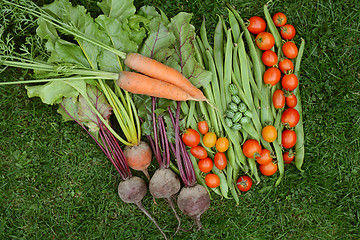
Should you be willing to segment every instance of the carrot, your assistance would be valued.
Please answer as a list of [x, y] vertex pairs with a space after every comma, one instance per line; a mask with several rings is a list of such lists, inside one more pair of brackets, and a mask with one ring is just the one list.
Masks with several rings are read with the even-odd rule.
[[137, 73], [133, 72], [122, 71], [119, 75], [119, 79], [117, 81], [117, 85], [121, 88], [129, 92], [137, 94], [143, 94], [156, 97], [169, 99], [177, 101], [185, 101], [189, 100], [202, 101], [193, 97], [187, 92], [176, 86], [167, 82], [166, 82]]
[[163, 81], [174, 85], [182, 89], [190, 94], [194, 98], [199, 101], [205, 101], [207, 100], [201, 90], [196, 87], [184, 76], [180, 72], [175, 69], [165, 65], [155, 60], [139, 54], [137, 53], [128, 53], [125, 59], [125, 63], [129, 68], [153, 78], [158, 79]]

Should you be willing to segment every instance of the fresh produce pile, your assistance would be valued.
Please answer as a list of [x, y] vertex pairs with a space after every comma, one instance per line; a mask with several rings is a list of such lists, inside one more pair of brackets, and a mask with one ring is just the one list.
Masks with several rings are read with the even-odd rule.
[[[104, 0], [98, 4], [103, 13], [94, 18], [81, 6], [73, 6], [69, 0], [57, 0], [40, 8], [34, 4], [17, 3], [4, 1], [7, 5], [21, 9], [31, 16], [37, 18], [36, 41], [37, 46], [22, 45], [21, 50], [6, 46], [10, 43], [2, 35], [0, 61], [2, 66], [29, 69], [32, 80], [0, 83], [4, 84], [25, 84], [29, 97], [40, 97], [44, 103], [59, 106], [58, 111], [65, 121], [75, 121], [97, 144], [114, 166], [122, 178], [118, 190], [119, 196], [125, 203], [134, 203], [152, 220], [163, 236], [167, 238], [158, 224], [141, 203], [147, 192], [147, 180], [152, 198], [165, 198], [179, 222], [174, 234], [181, 229], [181, 219], [172, 200], [177, 194], [177, 206], [186, 215], [194, 219], [198, 229], [202, 227], [200, 217], [209, 207], [213, 193], [239, 204], [241, 192], [249, 191], [254, 183], [259, 184], [261, 180], [259, 172], [263, 175], [277, 177], [275, 187], [280, 184], [284, 176], [285, 164], [294, 164], [300, 171], [304, 160], [304, 139], [299, 82], [300, 63], [305, 44], [303, 39], [299, 45], [292, 40], [297, 32], [283, 12], [270, 15], [267, 5], [264, 6], [264, 18], [256, 15], [245, 22], [238, 11], [228, 4], [228, 19], [220, 17], [214, 30], [213, 43], [209, 42], [204, 19], [198, 34], [191, 23], [192, 13], [181, 12], [169, 19], [165, 13], [148, 5], [136, 10], [131, 0]], [[147, 172], [153, 158], [159, 165], [159, 169], [152, 173]], [[130, 169], [143, 172], [146, 177], [146, 182], [140, 175], [134, 176]]]

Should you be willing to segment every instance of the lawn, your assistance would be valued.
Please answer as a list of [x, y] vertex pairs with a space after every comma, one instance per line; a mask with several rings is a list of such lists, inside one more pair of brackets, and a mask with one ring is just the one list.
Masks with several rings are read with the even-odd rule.
[[[360, 239], [360, 107], [360, 4], [356, 0], [338, 1], [305, 1], [276, 1], [271, 5], [270, 12], [283, 11], [297, 30], [296, 42], [303, 38], [307, 41], [302, 62], [300, 83], [305, 131], [305, 160], [302, 173], [292, 165], [286, 167], [285, 178], [277, 188], [264, 188], [275, 183], [276, 177], [261, 177], [261, 182], [245, 194], [240, 195], [240, 205], [236, 206], [234, 201], [213, 196], [210, 209], [202, 216], [203, 229], [198, 232], [179, 232], [173, 239]], [[117, 194], [117, 188], [120, 178], [115, 169], [88, 135], [72, 122], [62, 122], [55, 106], [44, 105], [38, 98], [29, 99], [23, 85], [0, 86], [0, 239], [160, 239], [161, 235], [156, 228], [135, 206], [122, 203]], [[198, 31], [204, 16], [206, 20], [208, 33], [213, 35], [218, 14], [226, 16], [225, 1], [135, 0], [136, 7], [148, 4], [158, 7], [171, 17], [180, 11], [193, 12], [193, 23]], [[176, 219], [163, 200], [158, 200], [156, 205], [148, 193], [143, 204], [156, 219], [169, 237], [176, 226]], [[227, 1], [238, 9], [243, 17], [248, 18], [254, 15], [263, 16], [263, 6], [267, 1]], [[8, 69], [0, 73], [0, 81], [12, 81], [26, 76], [26, 72], [18, 69]], [[82, 4], [94, 14], [98, 11], [95, 0], [78, 0], [72, 2]], [[192, 226], [192, 220], [182, 215], [184, 229]], [[35, 1], [40, 4], [52, 1]], [[151, 174], [155, 169], [155, 165], [150, 168]]]

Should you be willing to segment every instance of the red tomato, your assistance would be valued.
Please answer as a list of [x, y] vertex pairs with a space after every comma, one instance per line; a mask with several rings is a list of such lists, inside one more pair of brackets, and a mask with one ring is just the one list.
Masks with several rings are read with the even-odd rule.
[[293, 91], [298, 85], [298, 79], [296, 75], [294, 74], [286, 74], [288, 75], [284, 75], [281, 82], [283, 88], [288, 91]]
[[187, 129], [185, 133], [182, 136], [182, 140], [184, 143], [186, 145], [190, 147], [194, 147], [198, 145], [200, 142], [200, 135], [196, 130], [192, 129]]
[[287, 108], [282, 114], [281, 118], [281, 122], [286, 126], [290, 127], [290, 128], [294, 127], [298, 124], [300, 117], [299, 113], [296, 109], [292, 108]]
[[227, 165], [227, 159], [225, 153], [221, 152], [217, 152], [214, 157], [214, 163], [216, 167], [220, 170], [226, 169], [225, 168]]
[[262, 149], [260, 157], [256, 157], [256, 161], [261, 165], [267, 164], [273, 160], [271, 156], [271, 154], [270, 150], [266, 149]]
[[208, 132], [204, 135], [203, 139], [203, 143], [206, 147], [210, 148], [214, 146], [216, 144], [217, 138], [216, 134], [212, 132]]
[[285, 152], [284, 154], [283, 152], [283, 159], [285, 164], [289, 164], [293, 161], [295, 156], [293, 156], [295, 155], [289, 152]]
[[256, 16], [254, 16], [249, 19], [249, 24], [247, 28], [251, 33], [256, 34], [260, 33], [261, 32], [265, 31], [266, 27], [266, 23], [264, 19], [260, 17]]
[[273, 35], [271, 33], [267, 32], [260, 32], [256, 37], [255, 42], [259, 49], [263, 50], [267, 50], [271, 49], [274, 45], [275, 41]]
[[285, 148], [289, 148], [293, 147], [296, 143], [296, 135], [295, 131], [286, 129], [282, 132], [282, 146]]
[[298, 49], [295, 43], [289, 41], [284, 44], [283, 43], [282, 50], [283, 52], [286, 57], [292, 59], [296, 57], [298, 53]]
[[296, 32], [295, 28], [291, 25], [289, 24], [287, 24], [281, 27], [280, 28], [280, 33], [283, 39], [287, 40], [291, 40], [295, 36]]
[[278, 63], [278, 58], [276, 53], [270, 50], [267, 50], [263, 52], [262, 57], [262, 61], [266, 66], [271, 67], [269, 66], [273, 66]]
[[273, 142], [277, 137], [277, 131], [275, 127], [271, 125], [267, 125], [269, 126], [265, 126], [262, 130], [262, 136], [265, 141], [269, 142]]
[[224, 137], [221, 137], [217, 139], [216, 142], [216, 149], [220, 152], [224, 152], [228, 149], [229, 145], [229, 141], [228, 139]]
[[273, 67], [266, 70], [263, 77], [264, 81], [265, 84], [269, 84], [273, 86], [277, 84], [281, 78], [281, 73], [279, 69], [274, 67]]
[[205, 121], [202, 121], [198, 122], [198, 128], [199, 132], [203, 134], [204, 135], [208, 132], [209, 128], [208, 123]]
[[261, 146], [257, 140], [251, 139], [247, 139], [249, 140], [246, 140], [242, 147], [244, 155], [249, 158], [254, 158], [254, 154], [257, 153], [260, 155], [262, 150]]
[[273, 100], [274, 107], [277, 109], [283, 108], [285, 105], [285, 96], [283, 91], [279, 89], [274, 92], [272, 100]]
[[287, 59], [284, 59], [279, 62], [279, 68], [281, 72], [281, 73], [285, 73], [286, 74], [290, 71], [292, 72], [294, 70], [294, 66], [291, 60]]
[[295, 107], [297, 104], [297, 99], [295, 95], [293, 94], [290, 95], [286, 97], [285, 96], [286, 104], [289, 108], [290, 107]]
[[285, 14], [281, 12], [277, 12], [279, 13], [274, 14], [272, 18], [275, 25], [275, 26], [280, 27], [286, 24], [287, 20], [287, 18]]
[[205, 148], [201, 146], [194, 146], [196, 147], [192, 147], [190, 150], [191, 153], [195, 158], [202, 159], [206, 158], [208, 156], [207, 152]]
[[240, 191], [245, 192], [251, 189], [252, 185], [252, 181], [251, 178], [245, 175], [246, 176], [240, 176], [237, 180], [237, 186]]
[[264, 165], [260, 165], [259, 168], [260, 171], [263, 175], [270, 176], [276, 173], [276, 172], [278, 168], [277, 164], [275, 164], [275, 163], [271, 161], [272, 162], [268, 162], [270, 163]]
[[213, 161], [208, 157], [205, 158], [200, 160], [199, 159], [198, 166], [200, 171], [206, 173], [210, 172], [212, 169], [213, 165]]
[[219, 186], [220, 185], [220, 181], [219, 177], [216, 174], [210, 173], [206, 175], [205, 180], [206, 185], [211, 188], [215, 188]]

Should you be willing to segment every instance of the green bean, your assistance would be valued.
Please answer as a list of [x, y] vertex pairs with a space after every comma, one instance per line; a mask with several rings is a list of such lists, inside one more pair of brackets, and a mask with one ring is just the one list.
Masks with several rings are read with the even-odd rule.
[[218, 95], [221, 101], [222, 110], [226, 108], [226, 101], [225, 97], [220, 98], [220, 96], [224, 96], [223, 94], [224, 88], [224, 72], [223, 68], [224, 58], [224, 33], [222, 21], [221, 17], [219, 15], [219, 20], [217, 25], [216, 26], [214, 36], [214, 53], [213, 53], [216, 70], [218, 77], [218, 81], [221, 95]]
[[206, 50], [199, 36], [196, 36], [196, 42], [199, 48], [200, 52], [201, 53], [205, 68], [208, 69], [209, 65], [206, 55]]
[[[297, 136], [297, 140], [295, 146], [295, 165], [300, 171], [304, 171], [301, 169], [304, 159], [305, 155], [304, 140], [303, 118], [302, 114], [301, 97], [300, 91], [300, 89], [299, 85], [296, 89], [295, 87], [294, 93], [297, 98], [297, 104], [294, 108], [299, 112], [300, 116], [299, 122], [298, 123], [295, 127], [295, 132]], [[294, 72], [299, 79], [299, 77], [300, 65], [304, 50], [305, 44], [305, 40], [303, 39], [302, 38], [295, 64], [295, 72]]]
[[187, 115], [186, 127], [192, 126], [196, 125], [196, 123], [194, 119], [195, 110], [195, 106], [196, 102], [194, 101], [189, 101], [190, 106], [189, 111]]
[[204, 17], [200, 30], [200, 34], [202, 42], [205, 48], [209, 50], [211, 54], [213, 54], [213, 50], [211, 46], [208, 41], [206, 29], [205, 23], [205, 19]]
[[[248, 106], [249, 106], [249, 104], [244, 92], [243, 91], [242, 87], [241, 89], [241, 85], [240, 83], [242, 82], [238, 82], [233, 71], [232, 72], [232, 81], [236, 86], [238, 90], [238, 95], [244, 103]], [[240, 77], [241, 79], [241, 76]]]
[[233, 44], [231, 35], [231, 31], [229, 28], [226, 33], [226, 46], [225, 51], [224, 70], [224, 78], [223, 93], [222, 98], [226, 100], [226, 107], [231, 101], [231, 95], [228, 90], [228, 88], [231, 82], [232, 64], [232, 60], [233, 56], [232, 51], [233, 53]]
[[231, 11], [231, 10], [228, 9], [229, 18], [230, 28], [231, 26], [234, 42], [238, 42], [238, 39], [240, 36], [241, 31], [240, 28], [239, 24], [236, 19], [234, 15]]
[[227, 155], [228, 161], [232, 167], [235, 167], [235, 155], [233, 145], [233, 143], [231, 143], [230, 142], [229, 147], [227, 151]]
[[233, 54], [233, 61], [232, 59], [233, 67], [233, 73], [236, 81], [237, 83], [238, 81], [240, 89], [242, 86], [241, 79], [241, 75], [239, 67], [238, 50], [238, 46], [239, 45], [235, 44]]
[[[273, 140], [273, 144], [275, 151], [277, 162], [279, 173], [279, 177], [276, 182], [275, 185], [275, 187], [279, 185], [283, 178], [284, 174], [284, 164], [282, 152], [282, 148], [281, 148], [280, 144], [277, 139], [274, 142]], [[282, 130], [280, 129], [278, 129], [278, 135], [280, 134], [281, 136]]]
[[202, 56], [202, 50], [201, 50], [199, 45], [197, 41], [192, 42], [194, 43], [194, 48], [196, 61], [204, 68], [205, 68], [205, 64], [203, 60], [204, 58], [204, 56]]
[[202, 114], [203, 119], [208, 123], [209, 129], [212, 129], [212, 123], [210, 119], [209, 115], [206, 105], [207, 104], [203, 101], [199, 101], [198, 104], [200, 108], [200, 111]]
[[267, 22], [267, 25], [270, 31], [274, 37], [275, 41], [275, 44], [278, 49], [281, 49], [282, 47], [282, 43], [280, 34], [272, 19], [272, 18], [269, 12], [267, 4], [265, 4], [264, 7], [264, 12], [265, 18]]
[[223, 197], [229, 199], [228, 194], [229, 186], [228, 186], [226, 177], [223, 171], [221, 171], [214, 165], [213, 164], [212, 172], [214, 173], [219, 177], [220, 181], [220, 190]]
[[257, 169], [256, 163], [254, 158], [247, 158], [251, 172], [251, 173], [255, 179], [257, 184], [261, 181], [260, 180]]

